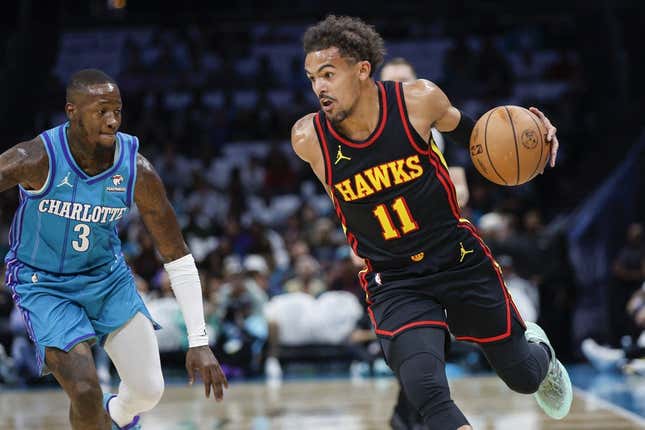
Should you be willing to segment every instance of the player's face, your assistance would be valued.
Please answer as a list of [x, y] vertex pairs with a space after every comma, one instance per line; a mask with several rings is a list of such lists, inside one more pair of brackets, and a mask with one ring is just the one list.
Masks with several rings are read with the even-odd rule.
[[392, 64], [384, 67], [381, 72], [381, 80], [385, 81], [408, 82], [417, 79], [412, 69], [409, 65], [403, 64]]
[[327, 118], [333, 123], [340, 123], [351, 114], [360, 94], [360, 86], [361, 80], [369, 79], [369, 61], [355, 62], [350, 59], [341, 56], [338, 48], [332, 47], [323, 50], [311, 52], [305, 57], [305, 71], [315, 93]]
[[87, 91], [75, 98], [75, 103], [68, 103], [66, 107], [67, 113], [71, 123], [77, 127], [83, 139], [92, 144], [107, 148], [114, 146], [117, 132], [121, 124], [122, 119], [121, 115], [122, 103], [119, 89], [115, 84], [107, 83], [88, 86]]

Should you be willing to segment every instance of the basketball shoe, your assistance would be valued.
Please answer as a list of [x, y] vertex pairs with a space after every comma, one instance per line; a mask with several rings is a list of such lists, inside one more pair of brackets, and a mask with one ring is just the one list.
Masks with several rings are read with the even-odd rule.
[[546, 334], [537, 324], [530, 322], [526, 322], [526, 329], [525, 336], [528, 342], [542, 343], [548, 346], [551, 354], [551, 359], [547, 375], [540, 385], [537, 392], [534, 395], [538, 404], [544, 411], [549, 416], [555, 419], [562, 419], [567, 415], [571, 407], [573, 395], [571, 382], [568, 374], [565, 368], [557, 358]]
[[[123, 427], [119, 427], [112, 419], [110, 424], [112, 425], [111, 430], [142, 430], [141, 426], [139, 422], [140, 417], [138, 415], [134, 417], [132, 422]], [[103, 393], [103, 404], [106, 411], [111, 420], [109, 409], [109, 402], [112, 398], [117, 396], [115, 394], [107, 393]]]

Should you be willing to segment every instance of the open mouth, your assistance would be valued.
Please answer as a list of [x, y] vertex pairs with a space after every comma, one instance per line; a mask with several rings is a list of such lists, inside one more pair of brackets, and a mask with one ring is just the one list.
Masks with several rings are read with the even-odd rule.
[[330, 110], [334, 102], [330, 99], [321, 99], [321, 106], [324, 108], [322, 109], [326, 111]]

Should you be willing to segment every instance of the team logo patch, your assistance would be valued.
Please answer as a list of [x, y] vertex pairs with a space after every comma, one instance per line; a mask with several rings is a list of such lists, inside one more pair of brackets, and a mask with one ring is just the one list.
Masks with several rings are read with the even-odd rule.
[[380, 286], [382, 285], [382, 281], [381, 274], [379, 273], [377, 273], [375, 277], [375, 282]]
[[115, 174], [117, 175], [113, 175], [111, 179], [114, 186], [110, 186], [106, 187], [106, 190], [112, 192], [122, 192], [127, 191], [125, 187], [121, 186], [124, 182], [124, 177], [120, 174]]
[[425, 256], [424, 252], [420, 252], [420, 253], [414, 255], [410, 257], [412, 261], [417, 262], [421, 261], [424, 257]]

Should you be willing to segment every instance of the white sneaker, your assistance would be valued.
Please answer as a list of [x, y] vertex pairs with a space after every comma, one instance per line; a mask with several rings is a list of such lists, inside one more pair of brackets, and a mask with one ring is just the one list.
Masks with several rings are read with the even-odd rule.
[[545, 378], [534, 395], [539, 406], [543, 409], [546, 414], [555, 419], [562, 419], [568, 414], [571, 407], [573, 396], [571, 381], [565, 367], [561, 363], [556, 357], [555, 352], [545, 332], [537, 324], [530, 322], [526, 322], [526, 329], [525, 336], [528, 342], [543, 343], [549, 347], [551, 354], [551, 359], [548, 372]]
[[583, 354], [595, 369], [599, 371], [606, 371], [618, 369], [620, 365], [624, 363], [625, 359], [625, 355], [623, 350], [610, 348], [599, 345], [592, 338], [586, 338], [581, 344], [581, 350]]
[[639, 358], [637, 359], [633, 359], [627, 362], [622, 368], [623, 372], [629, 375], [636, 375], [645, 376], [645, 358]]

